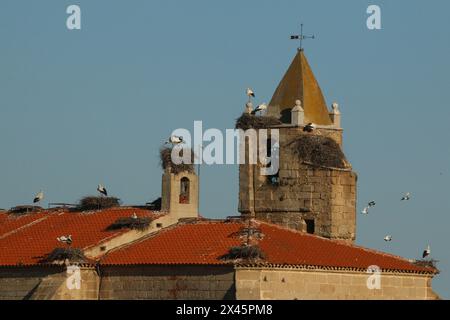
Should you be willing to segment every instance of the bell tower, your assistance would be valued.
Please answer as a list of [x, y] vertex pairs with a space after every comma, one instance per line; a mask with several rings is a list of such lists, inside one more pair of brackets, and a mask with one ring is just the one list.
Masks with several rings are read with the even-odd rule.
[[[239, 200], [239, 211], [244, 215], [249, 215], [261, 220], [332, 239], [338, 239], [350, 242], [354, 241], [356, 236], [356, 185], [357, 175], [353, 171], [342, 150], [342, 141], [341, 114], [337, 103], [333, 103], [331, 110], [327, 108], [321, 89], [310, 67], [303, 50], [299, 49], [287, 71], [275, 91], [267, 110], [266, 116], [279, 119], [280, 124], [269, 126], [269, 130], [277, 129], [279, 133], [279, 172], [274, 176], [261, 175], [261, 164], [241, 164], [239, 170], [240, 181]], [[310, 123], [314, 123], [314, 130], [310, 132], [304, 128]]]
[[167, 212], [177, 220], [185, 218], [198, 218], [198, 202], [199, 198], [198, 181], [198, 177], [195, 172], [186, 170], [178, 172], [174, 172], [171, 167], [166, 167], [162, 177], [162, 189], [161, 210]]

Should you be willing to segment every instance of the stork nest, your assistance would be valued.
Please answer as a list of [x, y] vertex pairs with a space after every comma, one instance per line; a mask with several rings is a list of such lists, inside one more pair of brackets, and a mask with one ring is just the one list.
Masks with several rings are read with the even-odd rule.
[[316, 166], [345, 169], [348, 168], [348, 163], [345, 156], [337, 142], [331, 138], [318, 135], [308, 134], [302, 134], [301, 136], [289, 144], [295, 154], [303, 161]]
[[124, 229], [139, 230], [141, 231], [146, 229], [150, 224], [152, 220], [148, 217], [140, 217], [136, 218], [130, 217], [123, 217], [125, 218], [120, 218], [115, 221], [114, 223], [109, 226], [108, 226], [107, 230], [110, 231]]
[[280, 125], [283, 123], [275, 117], [269, 116], [257, 116], [246, 113], [243, 113], [236, 121], [235, 128], [238, 129], [248, 130], [249, 129], [261, 129], [268, 128], [274, 126]]
[[39, 262], [44, 263], [60, 263], [64, 262], [67, 260], [71, 261], [69, 262], [81, 263], [86, 262], [86, 258], [84, 254], [82, 249], [76, 248], [64, 248], [58, 247], [60, 248], [56, 248], [51, 252], [45, 256], [46, 257]]
[[115, 197], [92, 196], [86, 196], [81, 199], [78, 204], [77, 209], [82, 211], [95, 210], [105, 209], [115, 207], [119, 207], [120, 205], [120, 199]]
[[228, 253], [225, 255], [221, 257], [221, 259], [226, 260], [244, 260], [255, 261], [264, 260], [266, 257], [266, 255], [258, 245], [243, 245], [239, 246], [235, 246], [230, 248]]
[[8, 212], [9, 214], [17, 216], [25, 215], [31, 213], [37, 213], [43, 211], [43, 208], [39, 206], [25, 205], [21, 205], [23, 206], [18, 206], [11, 208]]
[[187, 172], [191, 173], [195, 172], [193, 163], [195, 158], [194, 152], [190, 149], [186, 149], [184, 148], [179, 151], [180, 158], [182, 158], [185, 151], [190, 151], [191, 155], [190, 160], [191, 163], [184, 163], [176, 164], [172, 162], [172, 148], [162, 147], [160, 150], [160, 157], [161, 165], [164, 170], [170, 168], [171, 172], [176, 174], [187, 171]]
[[433, 268], [437, 270], [437, 263], [440, 261], [432, 259], [427, 260], [423, 259], [424, 260], [416, 260], [412, 263], [415, 265], [420, 267], [424, 267]]

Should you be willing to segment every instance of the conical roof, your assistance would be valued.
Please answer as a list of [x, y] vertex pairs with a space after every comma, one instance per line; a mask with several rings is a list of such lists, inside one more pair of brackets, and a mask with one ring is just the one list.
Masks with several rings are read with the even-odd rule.
[[301, 100], [305, 115], [305, 123], [312, 122], [319, 125], [332, 125], [329, 114], [323, 94], [306, 58], [303, 50], [299, 50], [276, 90], [269, 105], [268, 110], [269, 114], [279, 116], [284, 123], [290, 123], [290, 111], [295, 105], [295, 100]]

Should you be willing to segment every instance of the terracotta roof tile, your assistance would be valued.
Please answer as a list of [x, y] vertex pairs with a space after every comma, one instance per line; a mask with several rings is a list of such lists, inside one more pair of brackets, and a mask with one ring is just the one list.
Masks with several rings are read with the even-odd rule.
[[155, 218], [159, 215], [151, 211], [133, 208], [115, 208], [101, 211], [77, 213], [65, 211], [55, 212], [54, 211], [37, 213], [18, 217], [9, 216], [6, 218], [2, 218], [0, 226], [0, 265], [7, 266], [20, 264], [27, 265], [37, 264], [43, 257], [61, 244], [57, 242], [56, 237], [64, 235], [72, 235], [73, 241], [72, 247], [81, 248], [87, 248], [102, 242], [110, 238], [127, 231], [125, 230], [107, 231], [106, 228], [121, 217], [130, 217], [134, 212], [139, 216], [149, 216]]
[[[109, 265], [152, 264], [204, 264], [213, 265], [226, 263], [219, 258], [226, 254], [230, 247], [240, 245], [240, 239], [234, 235], [244, 224], [237, 222], [197, 222], [199, 223], [181, 225], [161, 231], [157, 234], [140, 241], [113, 251], [102, 260], [102, 264]], [[412, 272], [434, 272], [434, 269], [419, 267], [402, 258], [352, 245], [286, 229], [261, 222], [260, 228], [264, 236], [259, 242], [261, 249], [265, 252], [267, 263], [279, 265], [299, 265], [366, 269], [372, 265], [376, 265], [385, 270], [394, 270]]]

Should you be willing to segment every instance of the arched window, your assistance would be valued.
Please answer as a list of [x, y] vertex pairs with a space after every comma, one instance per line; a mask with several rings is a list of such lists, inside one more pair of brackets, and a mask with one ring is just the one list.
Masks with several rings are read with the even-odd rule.
[[190, 182], [188, 178], [187, 177], [183, 177], [180, 182], [180, 188], [179, 203], [184, 204], [189, 204], [190, 198]]

